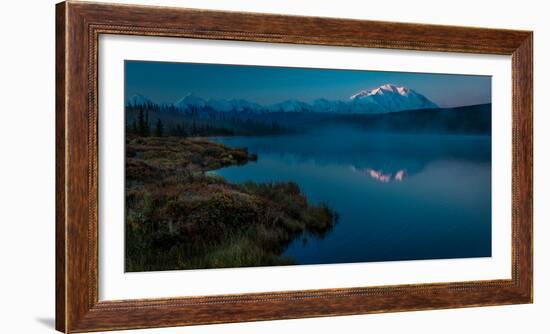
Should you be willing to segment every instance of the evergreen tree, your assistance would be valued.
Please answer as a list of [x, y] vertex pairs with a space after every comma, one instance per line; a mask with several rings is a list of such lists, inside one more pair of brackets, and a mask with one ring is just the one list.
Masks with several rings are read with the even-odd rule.
[[176, 136], [180, 136], [181, 131], [182, 129], [181, 130], [181, 126], [182, 125], [178, 124], [172, 129], [172, 135]]
[[186, 131], [185, 130], [184, 124], [182, 121], [181, 123], [172, 128], [172, 135], [180, 137], [186, 137], [187, 135]]
[[189, 136], [188, 135], [188, 132], [186, 131], [184, 122], [182, 122], [181, 125], [181, 131], [180, 136], [185, 137]]
[[193, 121], [191, 131], [191, 136], [196, 136], [198, 134], [198, 130], [197, 125], [195, 121]]
[[146, 132], [146, 125], [143, 108], [140, 107], [139, 109], [138, 120], [138, 129], [137, 133], [141, 136], [145, 136]]
[[144, 136], [149, 136], [150, 134], [149, 116], [149, 110], [146, 110], [145, 117], [145, 127]]
[[163, 136], [164, 126], [160, 118], [158, 118], [157, 121], [155, 130], [155, 134], [157, 137], [161, 137]]
[[137, 121], [134, 119], [132, 123], [131, 132], [131, 133], [136, 134], [138, 134], [138, 128]]

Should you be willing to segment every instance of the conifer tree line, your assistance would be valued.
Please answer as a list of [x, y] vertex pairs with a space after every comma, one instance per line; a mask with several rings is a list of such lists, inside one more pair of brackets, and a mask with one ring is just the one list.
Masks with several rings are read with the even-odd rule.
[[127, 127], [127, 131], [132, 134], [145, 137], [152, 136], [160, 137], [165, 136], [175, 136], [179, 137], [198, 136], [229, 135], [234, 134], [231, 130], [221, 127], [217, 127], [210, 123], [200, 122], [196, 120], [188, 121], [182, 120], [178, 122], [174, 122], [171, 127], [167, 128], [161, 118], [157, 117], [156, 122], [151, 122], [149, 117], [150, 113], [149, 109], [145, 109], [142, 107], [137, 107], [137, 117], [135, 117]]
[[133, 105], [131, 104], [126, 106], [126, 116], [128, 120], [126, 127], [129, 134], [146, 137], [151, 136], [161, 137], [166, 136], [186, 137], [207, 136], [255, 135], [266, 135], [282, 133], [288, 130], [281, 126], [276, 122], [272, 120], [261, 121], [251, 119], [249, 114], [246, 111], [241, 113], [235, 112], [224, 113], [205, 108], [200, 109], [196, 107], [191, 107], [185, 110], [177, 109], [173, 105], [167, 106], [160, 106], [155, 104], [147, 105]]

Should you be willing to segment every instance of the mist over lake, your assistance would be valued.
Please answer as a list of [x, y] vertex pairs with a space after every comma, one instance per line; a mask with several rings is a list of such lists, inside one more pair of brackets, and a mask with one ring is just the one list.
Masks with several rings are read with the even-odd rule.
[[127, 272], [387, 261], [491, 257], [491, 137], [494, 112], [491, 101], [491, 76], [451, 74], [219, 64], [186, 63], [128, 60], [125, 64], [125, 235], [125, 268]]
[[301, 134], [270, 136], [220, 137], [215, 140], [233, 148], [245, 147], [259, 159], [241, 166], [232, 166], [210, 172], [221, 176], [230, 182], [243, 184], [249, 181], [261, 183], [295, 181], [311, 204], [325, 204], [337, 213], [338, 220], [334, 228], [321, 238], [306, 233], [292, 242], [282, 254], [292, 258], [299, 264], [342, 263], [352, 262], [483, 257], [491, 256], [491, 135], [375, 133], [357, 130], [349, 126], [328, 126]]

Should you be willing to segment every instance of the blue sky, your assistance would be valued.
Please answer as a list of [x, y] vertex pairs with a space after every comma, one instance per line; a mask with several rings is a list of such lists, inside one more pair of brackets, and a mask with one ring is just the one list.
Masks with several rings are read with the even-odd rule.
[[126, 60], [125, 65], [125, 93], [127, 97], [137, 94], [141, 94], [158, 103], [171, 103], [191, 92], [203, 98], [241, 98], [262, 104], [276, 103], [289, 99], [297, 99], [309, 103], [318, 98], [325, 98], [331, 100], [346, 100], [351, 95], [363, 89], [371, 89], [387, 83], [405, 86], [422, 94], [442, 107], [449, 107], [478, 104], [491, 102], [491, 76], [485, 76], [372, 71], [358, 70], [318, 69], [260, 66], [159, 62]]

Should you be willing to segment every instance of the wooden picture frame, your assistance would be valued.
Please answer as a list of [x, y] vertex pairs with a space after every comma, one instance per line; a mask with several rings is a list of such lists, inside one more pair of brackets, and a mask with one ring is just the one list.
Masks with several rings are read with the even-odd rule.
[[[533, 121], [533, 32], [522, 31], [324, 18], [274, 15], [174, 8], [120, 5], [66, 1], [57, 5], [56, 12], [56, 329], [65, 332], [78, 332], [295, 318], [512, 304], [531, 303], [533, 299], [532, 201]], [[98, 37], [102, 34], [181, 37], [204, 39], [252, 41], [374, 48], [508, 55], [512, 56], [512, 199], [512, 279], [331, 289], [215, 296], [113, 301], [98, 301], [98, 163], [97, 112]]]

